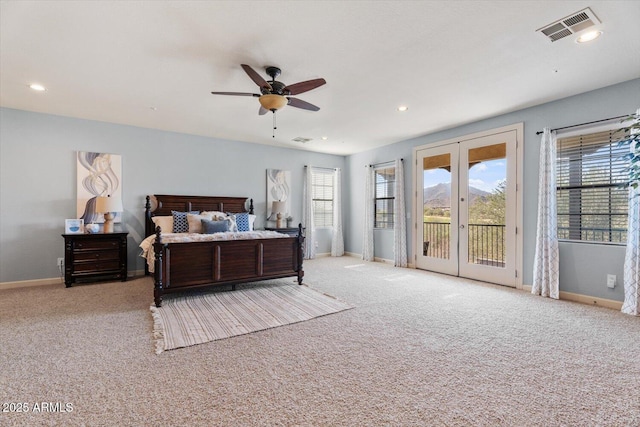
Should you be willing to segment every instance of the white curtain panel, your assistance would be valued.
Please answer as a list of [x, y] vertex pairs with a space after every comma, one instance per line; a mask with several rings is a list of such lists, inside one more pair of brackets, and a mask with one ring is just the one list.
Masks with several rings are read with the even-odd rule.
[[333, 174], [334, 193], [333, 212], [332, 244], [331, 242], [331, 256], [335, 257], [344, 255], [344, 245], [342, 223], [342, 213], [341, 190], [341, 171], [338, 167]]
[[315, 232], [313, 211], [312, 188], [312, 167], [308, 165], [305, 169], [303, 196], [303, 227], [305, 227], [304, 256], [305, 259], [314, 259], [316, 254], [315, 247]]
[[397, 159], [395, 162], [394, 215], [394, 263], [396, 267], [407, 267], [406, 225], [406, 214], [404, 186], [404, 167], [402, 159]]
[[[629, 187], [629, 198], [628, 221], [627, 241], [624, 266], [624, 272], [623, 276], [625, 296], [621, 311], [627, 314], [638, 316], [640, 315], [640, 188]], [[637, 150], [636, 144], [631, 144], [630, 148], [633, 153]], [[640, 117], [640, 109], [635, 113]]]
[[368, 165], [365, 168], [365, 172], [364, 207], [365, 205], [364, 214], [363, 250], [363, 260], [368, 261], [374, 261], [374, 239], [373, 235], [374, 223], [374, 199], [375, 195], [374, 180], [374, 169]]
[[551, 132], [549, 128], [544, 128], [540, 149], [540, 165], [536, 246], [535, 254], [532, 293], [538, 295], [559, 299], [559, 256], [557, 230], [556, 181], [556, 167], [557, 145], [555, 132]]

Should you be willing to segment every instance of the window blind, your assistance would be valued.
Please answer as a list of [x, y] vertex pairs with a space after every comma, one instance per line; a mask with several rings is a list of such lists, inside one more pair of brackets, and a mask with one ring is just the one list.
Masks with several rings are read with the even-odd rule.
[[333, 201], [334, 197], [333, 176], [334, 172], [330, 171], [312, 171], [312, 198], [314, 217], [314, 223], [315, 227], [333, 227]]
[[395, 167], [378, 169], [374, 170], [375, 178], [375, 211], [374, 227], [378, 228], [393, 229], [394, 225], [395, 174]]
[[621, 146], [616, 142], [620, 137], [615, 130], [611, 130], [557, 139], [557, 199], [558, 233], [559, 239], [599, 242], [622, 243], [626, 242], [628, 200], [628, 188], [623, 184], [627, 181], [629, 161], [622, 157], [628, 152], [628, 147]]

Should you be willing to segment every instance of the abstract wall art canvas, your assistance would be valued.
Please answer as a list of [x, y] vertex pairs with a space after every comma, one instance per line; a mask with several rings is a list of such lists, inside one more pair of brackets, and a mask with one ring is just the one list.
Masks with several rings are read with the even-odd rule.
[[[103, 214], [95, 212], [95, 199], [99, 196], [108, 196], [122, 198], [122, 160], [120, 155], [105, 153], [77, 151], [77, 214], [78, 218], [83, 219], [85, 224], [96, 223], [103, 223], [104, 219]], [[121, 222], [122, 213], [118, 212], [115, 216], [115, 222]]]
[[285, 202], [286, 212], [285, 217], [291, 215], [291, 202], [290, 198], [291, 190], [291, 172], [277, 169], [267, 169], [267, 216], [271, 215], [272, 201], [280, 201]]

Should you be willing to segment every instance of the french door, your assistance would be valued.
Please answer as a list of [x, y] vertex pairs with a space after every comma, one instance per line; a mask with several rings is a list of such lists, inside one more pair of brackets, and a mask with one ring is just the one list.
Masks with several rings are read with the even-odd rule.
[[416, 149], [416, 227], [416, 267], [428, 270], [510, 286], [516, 286], [517, 257], [520, 251], [516, 246], [517, 204], [516, 191], [517, 133], [514, 129]]

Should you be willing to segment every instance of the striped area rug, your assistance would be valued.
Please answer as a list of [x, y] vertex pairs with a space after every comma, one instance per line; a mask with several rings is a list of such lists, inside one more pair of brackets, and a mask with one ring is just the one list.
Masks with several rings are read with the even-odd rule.
[[183, 296], [166, 296], [161, 307], [150, 306], [154, 324], [153, 328], [157, 355], [164, 351], [203, 343], [303, 321], [353, 308], [354, 307], [333, 297], [311, 289], [307, 286], [280, 282], [276, 284], [256, 284], [244, 289], [234, 291], [187, 294]]

